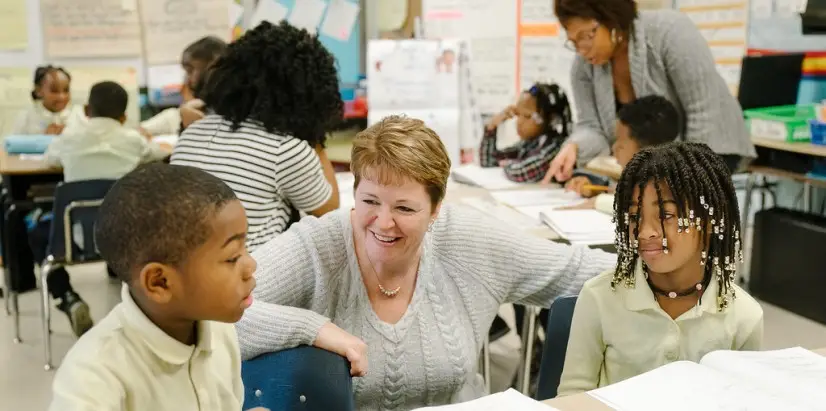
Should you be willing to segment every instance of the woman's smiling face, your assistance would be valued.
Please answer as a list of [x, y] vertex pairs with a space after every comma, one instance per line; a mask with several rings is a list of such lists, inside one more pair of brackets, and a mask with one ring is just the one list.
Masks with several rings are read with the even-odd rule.
[[369, 179], [361, 179], [355, 191], [356, 200], [353, 215], [354, 233], [362, 239], [368, 256], [373, 264], [393, 265], [398, 262], [412, 258], [419, 253], [420, 247], [429, 226], [438, 214], [439, 206], [434, 207], [424, 185], [406, 178], [396, 184], [379, 184]]

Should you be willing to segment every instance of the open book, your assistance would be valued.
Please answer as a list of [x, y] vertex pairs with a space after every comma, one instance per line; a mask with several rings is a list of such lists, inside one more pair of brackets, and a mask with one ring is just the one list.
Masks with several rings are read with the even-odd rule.
[[826, 358], [800, 347], [774, 351], [754, 352], [720, 351], [712, 352], [703, 357], [699, 364], [685, 361], [675, 362], [621, 382], [589, 392], [592, 396], [618, 411], [697, 411], [805, 411], [826, 410]]
[[507, 178], [502, 168], [495, 167], [491, 168], [483, 168], [477, 165], [468, 164], [454, 168], [451, 174], [454, 180], [466, 184], [477, 186], [489, 190], [497, 190], [510, 189], [519, 187], [519, 183], [511, 181]]
[[509, 410], [532, 411], [559, 411], [554, 408], [536, 401], [524, 395], [513, 389], [509, 389], [506, 391], [497, 393], [480, 398], [475, 400], [457, 404], [443, 406], [420, 408], [413, 411], [496, 411]]

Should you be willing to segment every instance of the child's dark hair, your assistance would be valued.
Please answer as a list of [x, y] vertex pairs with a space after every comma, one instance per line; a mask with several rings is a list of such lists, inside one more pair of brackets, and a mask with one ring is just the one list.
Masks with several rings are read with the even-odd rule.
[[572, 116], [569, 101], [563, 89], [556, 84], [536, 83], [525, 92], [534, 97], [539, 115], [542, 120], [543, 134], [549, 137], [559, 137], [566, 138], [570, 133], [572, 126]]
[[664, 144], [676, 140], [680, 132], [680, 120], [678, 112], [672, 103], [662, 96], [650, 95], [636, 100], [623, 106], [618, 113], [618, 119], [630, 129], [631, 138], [635, 140], [641, 148]]
[[203, 100], [218, 114], [231, 122], [236, 129], [242, 121], [249, 120], [259, 122], [268, 132], [292, 136], [307, 141], [310, 145], [323, 144], [326, 132], [342, 120], [343, 106], [334, 56], [322, 45], [318, 38], [283, 21], [278, 26], [265, 21], [229, 45], [228, 49], [213, 65], [207, 76], [202, 92]]
[[209, 218], [237, 197], [235, 193], [220, 179], [202, 170], [192, 167], [166, 164], [158, 162], [141, 166], [117, 181], [106, 196], [100, 208], [95, 231], [95, 242], [101, 254], [111, 269], [125, 282], [130, 283], [135, 273], [148, 263], [156, 262], [175, 266], [183, 263], [194, 249], [206, 242], [211, 232]]
[[37, 95], [37, 89], [41, 84], [46, 77], [48, 75], [55, 72], [62, 72], [71, 82], [71, 76], [67, 70], [62, 67], [49, 65], [43, 66], [38, 66], [35, 70], [33, 82], [34, 88], [31, 93], [32, 99], [36, 101], [41, 98]]
[[118, 83], [111, 81], [105, 81], [94, 84], [90, 91], [88, 105], [90, 117], [103, 117], [116, 120], [120, 120], [125, 114], [128, 102], [128, 95], [125, 89]]
[[[665, 219], [662, 192], [666, 186], [670, 190], [677, 205], [677, 233], [689, 233], [692, 228], [704, 233], [702, 243], [703, 251], [700, 263], [704, 266], [704, 283], [716, 277], [719, 287], [717, 302], [720, 310], [724, 309], [735, 296], [733, 285], [735, 278], [736, 263], [743, 261], [740, 237], [740, 220], [738, 204], [729, 169], [719, 155], [703, 144], [675, 142], [642, 150], [636, 154], [623, 171], [617, 187], [614, 205], [614, 217], [616, 224], [616, 245], [618, 252], [617, 267], [611, 284], [612, 288], [621, 283], [628, 287], [635, 287], [635, 269], [638, 258], [638, 245], [639, 225], [635, 226], [634, 232], [629, 234], [629, 209], [634, 201], [642, 207], [642, 195], [648, 183], [654, 183], [659, 203], [662, 232], [665, 233]], [[668, 252], [667, 240], [664, 234], [663, 239], [664, 253]], [[634, 188], [639, 189], [638, 198], [633, 198]]]
[[210, 63], [216, 60], [227, 48], [227, 43], [223, 40], [214, 36], [206, 36], [196, 41], [185, 48], [183, 53], [188, 55], [193, 59]]

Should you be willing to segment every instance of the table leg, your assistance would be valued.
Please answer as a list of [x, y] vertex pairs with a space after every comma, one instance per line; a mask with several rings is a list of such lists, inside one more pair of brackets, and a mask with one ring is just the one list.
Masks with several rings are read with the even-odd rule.
[[[746, 243], [750, 239], [749, 220], [751, 208], [751, 203], [753, 192], [757, 177], [756, 173], [749, 173], [746, 181], [745, 190], [745, 195], [742, 214], [741, 217], [741, 246], [744, 250], [744, 259], [748, 260], [751, 256], [747, 254]], [[744, 272], [741, 278], [744, 283], [748, 284], [749, 278], [748, 273]]]
[[811, 184], [803, 182], [803, 210], [807, 213], [812, 213], [812, 200], [811, 196], [812, 189]]

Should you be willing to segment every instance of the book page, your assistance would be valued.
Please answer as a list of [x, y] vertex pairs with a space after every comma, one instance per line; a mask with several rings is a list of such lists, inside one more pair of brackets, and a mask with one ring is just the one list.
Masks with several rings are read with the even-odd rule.
[[511, 388], [504, 392], [497, 393], [480, 398], [475, 400], [462, 403], [443, 406], [420, 408], [413, 411], [494, 411], [509, 410], [532, 411], [559, 411], [554, 408], [536, 401], [526, 396]]
[[481, 187], [490, 190], [498, 190], [515, 188], [519, 187], [519, 183], [514, 182], [507, 179], [502, 168], [495, 167], [489, 168], [485, 168], [475, 165], [469, 164], [454, 168], [452, 176], [456, 181]]
[[685, 361], [671, 363], [654, 370], [618, 383], [591, 391], [587, 393], [618, 411], [755, 411], [816, 410], [793, 402], [796, 398], [767, 392], [758, 387], [747, 384], [739, 379], [705, 366]]
[[732, 376], [745, 383], [751, 384], [766, 392], [803, 401], [808, 404], [817, 405], [822, 409], [826, 409], [826, 358], [803, 348], [797, 347], [782, 350], [755, 352], [751, 351], [718, 351], [707, 354], [701, 361], [703, 365], [713, 368]]
[[515, 207], [540, 205], [554, 207], [558, 207], [572, 205], [582, 201], [584, 199], [576, 193], [571, 191], [566, 191], [560, 188], [546, 189], [502, 191], [490, 193], [496, 201]]

